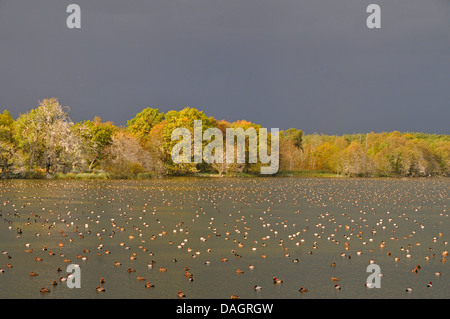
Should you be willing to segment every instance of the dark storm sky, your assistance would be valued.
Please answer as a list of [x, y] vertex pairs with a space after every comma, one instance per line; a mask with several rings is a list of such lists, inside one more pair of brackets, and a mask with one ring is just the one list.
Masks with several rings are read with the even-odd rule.
[[[0, 0], [0, 110], [7, 109], [16, 117], [37, 106], [40, 99], [57, 96], [62, 104], [70, 106], [72, 121], [92, 119], [95, 114], [120, 126], [145, 107], [155, 107], [164, 112], [189, 106], [195, 107], [216, 118], [231, 121], [246, 119], [268, 128], [299, 128], [308, 133], [340, 134], [357, 132], [412, 131], [449, 134], [450, 102], [450, 0], [311, 0], [307, 1], [295, 0], [70, 0]], [[381, 29], [371, 30], [366, 27], [366, 8], [371, 2], [381, 5]], [[81, 29], [68, 29], [66, 8], [71, 2], [81, 6]]]

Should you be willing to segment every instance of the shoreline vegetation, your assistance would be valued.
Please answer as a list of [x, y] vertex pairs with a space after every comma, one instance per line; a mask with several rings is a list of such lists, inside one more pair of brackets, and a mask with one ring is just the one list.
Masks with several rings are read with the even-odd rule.
[[[7, 109], [0, 113], [0, 179], [78, 179], [82, 180], [97, 179], [146, 179], [158, 177], [190, 176], [197, 177], [312, 177], [331, 178], [354, 177], [447, 177], [450, 172], [450, 135], [415, 132], [403, 132], [360, 133], [339, 135], [307, 134], [296, 128], [279, 131], [279, 171], [273, 175], [260, 175], [260, 169], [263, 164], [197, 163], [174, 164], [171, 158], [171, 151], [177, 140], [171, 141], [171, 133], [175, 128], [184, 127], [193, 132], [195, 120], [202, 120], [203, 131], [209, 128], [219, 128], [224, 134], [227, 128], [260, 129], [260, 125], [244, 120], [230, 122], [213, 118], [194, 108], [186, 107], [178, 111], [173, 110], [163, 114], [158, 109], [146, 107], [124, 126], [117, 126], [113, 123], [96, 117], [92, 120], [75, 123], [69, 117], [69, 108], [60, 104], [57, 98], [49, 98], [39, 102], [38, 106], [14, 120]], [[248, 139], [244, 148], [248, 160]], [[204, 147], [211, 141], [202, 141]]]
[[125, 175], [115, 176], [111, 173], [101, 172], [64, 173], [47, 174], [43, 172], [10, 173], [0, 172], [0, 180], [11, 179], [16, 179], [55, 180], [142, 180], [172, 178], [258, 178], [315, 178], [338, 179], [348, 178], [352, 179], [357, 178], [369, 178], [382, 179], [387, 178], [402, 179], [406, 178], [411, 179], [436, 178], [445, 178], [449, 176], [442, 176], [438, 175], [432, 176], [415, 176], [411, 177], [397, 176], [352, 176], [340, 175], [333, 172], [319, 171], [283, 171], [276, 174], [269, 175], [238, 173], [227, 175], [215, 173], [189, 173], [182, 175], [153, 175], [150, 173], [139, 173], [131, 175]]

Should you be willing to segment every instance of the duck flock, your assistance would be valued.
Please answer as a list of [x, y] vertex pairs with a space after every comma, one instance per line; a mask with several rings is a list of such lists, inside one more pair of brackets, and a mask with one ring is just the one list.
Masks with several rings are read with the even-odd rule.
[[[166, 178], [168, 179], [91, 181], [73, 180], [5, 180], [0, 182], [0, 298], [199, 298], [285, 298], [447, 298], [450, 289], [448, 247], [450, 224], [448, 208], [448, 178], [396, 179], [234, 178]], [[73, 274], [67, 270], [69, 265], [78, 265], [81, 287], [69, 288], [67, 282], [73, 280]], [[380, 271], [373, 273], [367, 271], [369, 265], [376, 265]]]

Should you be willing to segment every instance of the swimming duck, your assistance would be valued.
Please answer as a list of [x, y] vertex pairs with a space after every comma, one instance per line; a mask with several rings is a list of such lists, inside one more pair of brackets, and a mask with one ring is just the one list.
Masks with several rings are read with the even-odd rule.
[[178, 295], [179, 298], [183, 298], [187, 296], [181, 291], [179, 291], [177, 295]]
[[258, 285], [256, 285], [252, 288], [256, 291], [258, 291], [262, 290], [262, 287]]
[[276, 284], [280, 284], [284, 281], [280, 279], [275, 277], [274, 275], [273, 279], [273, 283]]
[[154, 284], [152, 284], [149, 282], [148, 281], [145, 285], [146, 288], [150, 288], [154, 287]]
[[308, 289], [307, 289], [303, 287], [302, 286], [299, 290], [299, 292], [304, 293], [304, 292], [308, 292]]
[[365, 285], [365, 287], [370, 288], [374, 288], [374, 284], [370, 282], [366, 282]]
[[430, 287], [428, 288], [432, 287], [432, 282], [429, 282], [427, 285], [427, 287]]
[[105, 288], [98, 286], [96, 288], [97, 293], [98, 292], [105, 292]]
[[40, 293], [48, 293], [51, 291], [48, 289], [43, 287], [40, 289]]
[[337, 284], [335, 284], [334, 289], [337, 290], [341, 290], [341, 287]]

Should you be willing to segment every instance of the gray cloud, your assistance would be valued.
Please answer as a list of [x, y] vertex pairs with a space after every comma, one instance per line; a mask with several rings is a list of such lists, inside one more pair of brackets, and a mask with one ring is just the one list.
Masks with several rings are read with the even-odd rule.
[[[345, 0], [340, 1], [324, 0], [311, 1], [277, 0], [198, 0], [120, 1], [116, 0], [22, 1], [0, 0], [0, 108], [7, 108], [16, 116], [36, 106], [38, 100], [47, 97], [59, 97], [61, 103], [71, 107], [71, 118], [76, 121], [90, 119], [96, 115], [123, 125], [145, 106], [157, 107], [164, 111], [194, 106], [219, 119], [235, 120], [244, 119], [259, 123], [265, 127], [299, 128], [308, 133], [319, 132], [334, 134], [391, 130], [448, 133], [450, 66], [450, 3], [446, 1], [401, 0], [397, 1], [377, 0], [382, 9], [382, 29], [370, 31], [365, 25], [367, 5], [375, 1]], [[65, 26], [67, 5], [73, 2], [79, 4], [82, 11], [82, 29], [70, 30]]]

